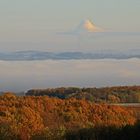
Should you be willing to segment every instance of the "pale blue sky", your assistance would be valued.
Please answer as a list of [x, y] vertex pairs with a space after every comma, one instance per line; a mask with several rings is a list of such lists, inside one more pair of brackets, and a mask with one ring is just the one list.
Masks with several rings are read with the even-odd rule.
[[[93, 22], [98, 26], [108, 31], [131, 32], [140, 32], [140, 0], [0, 0], [0, 51], [11, 51], [27, 49], [36, 49], [50, 51], [64, 51], [69, 50], [73, 51], [77, 46], [77, 38], [66, 36], [68, 37], [57, 36], [52, 35], [51, 32], [62, 31], [69, 31], [75, 29], [83, 19], [89, 19]], [[115, 45], [121, 47], [129, 47], [130, 45], [136, 48], [139, 43], [139, 37], [132, 36], [134, 37], [120, 38], [115, 37], [112, 39], [109, 37], [105, 40], [101, 38], [101, 40], [94, 38], [92, 40], [93, 44], [89, 47], [89, 45], [85, 43], [80, 43], [86, 46], [86, 50], [93, 50], [90, 47], [95, 46], [102, 48], [105, 46], [109, 46]], [[121, 44], [117, 44], [117, 43], [121, 41]], [[82, 48], [77, 48], [78, 50]], [[108, 42], [111, 44], [109, 45]]]
[[135, 31], [140, 31], [140, 0], [0, 0], [0, 30], [4, 32], [13, 32], [13, 30], [28, 29], [34, 29], [38, 30], [47, 29], [63, 29], [72, 28], [78, 24], [81, 20], [89, 18], [90, 19], [97, 24], [105, 28], [114, 30]]

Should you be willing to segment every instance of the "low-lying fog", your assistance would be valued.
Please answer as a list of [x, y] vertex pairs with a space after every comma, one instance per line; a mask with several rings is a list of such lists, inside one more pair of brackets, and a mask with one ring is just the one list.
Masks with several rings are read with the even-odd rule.
[[140, 84], [140, 59], [115, 60], [107, 59], [103, 59], [101, 60], [57, 60], [35, 61], [0, 61], [0, 91], [24, 91], [33, 88], [42, 88], [55, 87], [68, 86], [89, 87], [95, 87], [93, 86], [100, 87], [104, 86], [125, 85], [136, 85]]

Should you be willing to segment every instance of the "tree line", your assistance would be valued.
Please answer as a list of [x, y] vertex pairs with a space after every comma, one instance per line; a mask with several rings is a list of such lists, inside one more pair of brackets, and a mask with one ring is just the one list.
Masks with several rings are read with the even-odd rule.
[[46, 95], [50, 97], [56, 97], [62, 99], [76, 98], [77, 99], [84, 99], [92, 102], [99, 103], [140, 103], [140, 86], [121, 86], [117, 87], [113, 87], [95, 88], [85, 88], [69, 87], [65, 88], [65, 87], [58, 88], [54, 88], [50, 89], [51, 88], [45, 89], [33, 89], [26, 92], [26, 95], [29, 96], [44, 96]]

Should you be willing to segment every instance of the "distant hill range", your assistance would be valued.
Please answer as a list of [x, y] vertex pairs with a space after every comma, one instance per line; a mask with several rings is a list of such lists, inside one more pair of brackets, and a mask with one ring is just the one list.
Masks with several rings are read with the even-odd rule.
[[27, 96], [46, 96], [58, 98], [63, 99], [67, 99], [71, 98], [82, 99], [97, 103], [134, 103], [140, 103], [140, 86], [119, 86], [117, 87], [112, 87], [94, 88], [87, 88], [69, 87], [52, 88], [44, 89], [33, 89], [29, 90], [24, 94]]
[[136, 58], [140, 58], [140, 51], [138, 50], [126, 51], [128, 52], [122, 51], [103, 51], [105, 50], [101, 51], [87, 52], [54, 52], [50, 52], [36, 51], [28, 50], [26, 51], [8, 52], [1, 52], [0, 55], [0, 60], [9, 61], [24, 61], [41, 60], [64, 60], [81, 59], [123, 59]]

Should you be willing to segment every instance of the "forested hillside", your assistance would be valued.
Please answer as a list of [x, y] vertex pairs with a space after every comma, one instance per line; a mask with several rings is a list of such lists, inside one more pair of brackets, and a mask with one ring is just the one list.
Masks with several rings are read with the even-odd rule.
[[121, 86], [119, 87], [113, 87], [95, 88], [83, 88], [71, 87], [65, 88], [65, 87], [50, 89], [34, 89], [27, 91], [26, 95], [38, 96], [42, 96], [46, 95], [52, 97], [57, 97], [61, 99], [66, 99], [70, 98], [83, 99], [88, 100], [92, 102], [99, 103], [99, 102], [106, 103], [140, 103], [140, 86]]
[[[74, 98], [66, 99], [64, 100], [56, 98], [51, 98], [47, 96], [16, 96], [11, 93], [4, 93], [0, 98], [0, 140], [26, 140], [30, 139], [32, 140], [65, 139], [82, 139], [80, 138], [84, 133], [85, 140], [92, 134], [91, 138], [93, 139], [94, 134], [98, 136], [102, 133], [104, 127], [105, 134], [111, 133], [110, 130], [114, 133], [129, 125], [130, 126], [134, 125], [138, 121], [132, 109], [128, 109], [123, 107], [118, 106], [114, 106], [103, 104], [95, 104], [85, 100], [78, 100]], [[108, 129], [113, 127], [114, 129]], [[90, 134], [86, 132], [92, 132]]]

